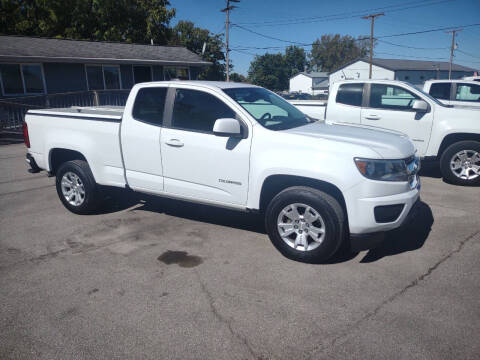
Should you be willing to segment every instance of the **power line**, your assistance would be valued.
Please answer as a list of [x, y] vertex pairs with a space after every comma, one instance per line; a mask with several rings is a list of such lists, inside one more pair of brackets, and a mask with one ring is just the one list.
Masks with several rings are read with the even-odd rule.
[[384, 38], [395, 37], [413, 35], [426, 33], [442, 31], [449, 31], [453, 30], [457, 28], [464, 28], [471, 27], [480, 26], [480, 23], [477, 23], [473, 24], [463, 25], [457, 26], [453, 26], [445, 27], [441, 28], [431, 29], [420, 31], [404, 33], [385, 35], [377, 37], [377, 39]]
[[[471, 27], [480, 26], [480, 23], [474, 23], [476, 24], [471, 24], [455, 26], [444, 27], [424, 30], [412, 32], [393, 34], [382, 35], [375, 37], [376, 40], [385, 38], [405, 36], [422, 34], [427, 33], [452, 30], [458, 28], [467, 28]], [[263, 34], [240, 25], [231, 23], [231, 25], [235, 27], [268, 39], [274, 40], [286, 43], [299, 45], [302, 46], [310, 46], [314, 43], [305, 43], [283, 39], [278, 38]], [[361, 38], [353, 39], [356, 41], [361, 41], [369, 39], [365, 37]]]
[[468, 56], [470, 56], [476, 58], [480, 58], [480, 56], [473, 55], [471, 54], [458, 49], [456, 49], [456, 51]]
[[418, 1], [412, 1], [405, 3], [369, 9], [339, 13], [335, 14], [320, 16], [298, 18], [294, 19], [274, 20], [259, 22], [242, 22], [237, 24], [244, 25], [271, 26], [292, 25], [299, 24], [312, 23], [326, 21], [344, 20], [345, 19], [357, 18], [361, 16], [372, 12], [383, 11], [393, 12], [406, 10], [421, 7], [434, 5], [454, 1], [452, 0], [428, 0], [419, 4]]
[[309, 44], [302, 43], [295, 41], [293, 41], [281, 39], [267, 35], [259, 33], [255, 31], [242, 26], [237, 24], [233, 24], [233, 22], [231, 25], [241, 29], [248, 32], [252, 33], [265, 38], [278, 41], [292, 44], [307, 45]]
[[257, 54], [251, 53], [246, 51], [235, 49], [231, 49], [231, 51], [232, 51], [244, 54], [253, 56], [257, 56]]
[[422, 56], [413, 56], [402, 54], [398, 54], [386, 52], [376, 52], [376, 54], [393, 56], [400, 57], [404, 57], [420, 59], [426, 59], [430, 60], [445, 61], [449, 59], [445, 57], [443, 58], [424, 57]]
[[419, 50], [445, 50], [450, 48], [448, 47], [434, 47], [430, 48], [420, 47], [416, 47], [405, 45], [392, 43], [388, 41], [384, 40], [377, 39], [377, 41], [394, 46], [399, 47], [412, 49]]

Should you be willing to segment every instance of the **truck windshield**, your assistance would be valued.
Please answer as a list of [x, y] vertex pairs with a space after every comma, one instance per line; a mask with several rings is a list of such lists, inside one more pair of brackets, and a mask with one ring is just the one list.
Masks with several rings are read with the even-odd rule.
[[249, 87], [244, 87], [240, 88], [235, 88], [223, 89], [223, 91], [240, 105], [264, 127], [271, 130], [285, 130], [305, 125], [314, 121], [295, 107], [277, 95], [263, 88]]
[[407, 84], [424, 95], [426, 97], [437, 104], [438, 105], [444, 107], [452, 107], [447, 105], [446, 105], [440, 101], [424, 91], [423, 89], [412, 84], [408, 82], [404, 82]]

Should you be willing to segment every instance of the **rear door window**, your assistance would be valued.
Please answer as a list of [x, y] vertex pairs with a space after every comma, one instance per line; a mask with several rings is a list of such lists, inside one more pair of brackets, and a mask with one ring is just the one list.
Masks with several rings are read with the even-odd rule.
[[455, 100], [459, 101], [480, 102], [480, 85], [473, 84], [459, 83], [457, 85], [456, 91], [456, 95]]
[[445, 100], [450, 100], [451, 83], [432, 83], [430, 89], [429, 94], [435, 98]]
[[363, 89], [364, 83], [353, 83], [351, 84], [344, 84], [340, 85], [338, 91], [337, 90], [336, 102], [342, 104], [356, 106], [361, 106], [363, 97]]
[[148, 88], [143, 88], [138, 91], [133, 108], [132, 115], [134, 119], [155, 125], [160, 126], [162, 125], [165, 105], [165, 99], [168, 87], [146, 87]]
[[200, 132], [213, 132], [213, 127], [216, 120], [222, 118], [236, 118], [236, 113], [221, 100], [211, 94], [201, 91], [186, 89], [176, 89], [176, 93], [175, 98], [172, 116], [172, 127], [184, 130]]

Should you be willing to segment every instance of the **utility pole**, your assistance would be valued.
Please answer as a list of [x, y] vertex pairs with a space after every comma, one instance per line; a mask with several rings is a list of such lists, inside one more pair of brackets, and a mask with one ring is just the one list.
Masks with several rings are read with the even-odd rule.
[[449, 72], [449, 80], [451, 79], [452, 65], [454, 55], [455, 45], [455, 39], [456, 33], [462, 30], [463, 29], [456, 29], [454, 30], [448, 31], [445, 33], [451, 33], [452, 35], [452, 40], [450, 52]]
[[369, 15], [362, 17], [362, 19], [371, 19], [371, 27], [370, 46], [369, 65], [369, 79], [373, 78], [372, 77], [372, 72], [373, 52], [373, 46], [374, 36], [373, 38], [374, 30], [374, 26], [375, 18], [380, 16], [384, 16], [384, 15], [383, 11], [382, 13], [378, 13]]
[[225, 8], [219, 11], [227, 13], [226, 14], [225, 31], [225, 41], [226, 51], [225, 49], [226, 54], [225, 59], [226, 57], [226, 79], [228, 83], [230, 81], [229, 70], [229, 50], [230, 52], [229, 45], [229, 28], [230, 24], [229, 19], [229, 12], [238, 6], [232, 5], [229, 4], [232, 2], [238, 3], [241, 1], [239, 0], [226, 0], [226, 8]]

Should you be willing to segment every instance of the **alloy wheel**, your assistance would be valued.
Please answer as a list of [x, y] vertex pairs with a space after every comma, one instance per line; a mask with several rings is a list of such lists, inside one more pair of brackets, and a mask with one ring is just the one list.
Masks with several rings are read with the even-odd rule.
[[291, 247], [300, 251], [310, 251], [316, 249], [322, 243], [325, 238], [326, 230], [325, 223], [319, 212], [312, 207], [308, 205], [300, 203], [293, 203], [284, 207], [278, 216], [277, 223], [277, 229], [283, 241]]

